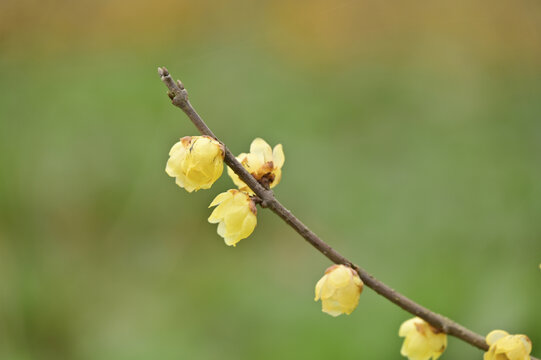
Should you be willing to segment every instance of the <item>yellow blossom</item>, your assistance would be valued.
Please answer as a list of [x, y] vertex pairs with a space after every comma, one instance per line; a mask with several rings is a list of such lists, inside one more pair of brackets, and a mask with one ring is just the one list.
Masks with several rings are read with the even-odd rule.
[[222, 145], [217, 141], [207, 136], [187, 136], [180, 139], [171, 149], [169, 153], [169, 159], [166, 166], [166, 171], [169, 176], [176, 178], [177, 185], [184, 188], [189, 192], [196, 190], [210, 188], [215, 181], [221, 176], [223, 169], [224, 150]]
[[[270, 145], [260, 138], [256, 138], [251, 144], [250, 149], [250, 153], [241, 153], [237, 158], [247, 171], [253, 175], [257, 180], [261, 182], [265, 181], [269, 184], [270, 188], [274, 187], [280, 182], [282, 174], [281, 169], [285, 160], [283, 149], [281, 144], [276, 145], [272, 150]], [[228, 174], [232, 179], [235, 184], [240, 190], [253, 194], [246, 184], [236, 175], [232, 169], [228, 167]]]
[[486, 339], [489, 349], [484, 355], [484, 360], [529, 360], [532, 347], [530, 339], [525, 335], [512, 335], [502, 330], [494, 330], [487, 335]]
[[431, 359], [435, 360], [439, 358], [447, 346], [447, 338], [446, 334], [435, 328], [419, 317], [415, 317], [406, 321], [400, 326], [399, 333], [399, 337], [405, 337], [401, 350], [401, 355], [408, 357], [409, 360], [426, 360]]
[[256, 215], [257, 211], [254, 203], [246, 193], [232, 189], [218, 195], [208, 207], [217, 206], [207, 220], [211, 223], [218, 223], [217, 233], [224, 238], [226, 244], [235, 246], [237, 242], [249, 236], [253, 231], [257, 223]]
[[324, 275], [317, 283], [315, 289], [315, 301], [322, 300], [322, 311], [336, 317], [342, 313], [351, 314], [357, 306], [363, 287], [363, 283], [356, 272], [352, 269], [344, 265], [333, 265], [326, 270]]

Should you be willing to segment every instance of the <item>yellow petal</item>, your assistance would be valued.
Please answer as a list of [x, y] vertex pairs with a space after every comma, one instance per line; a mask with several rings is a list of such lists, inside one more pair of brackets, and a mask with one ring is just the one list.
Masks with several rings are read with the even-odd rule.
[[242, 182], [236, 173], [229, 167], [227, 167], [227, 172], [230, 177], [233, 181], [236, 186], [240, 187], [245, 186], [244, 182]]
[[329, 273], [329, 281], [332, 282], [335, 287], [345, 287], [352, 279], [352, 274], [350, 268], [342, 265], [343, 266], [339, 266]]
[[176, 180], [175, 181], [178, 186], [182, 187], [187, 191], [190, 193], [197, 189], [196, 188], [189, 179], [186, 178], [183, 174], [179, 174], [176, 178]]
[[332, 299], [322, 299], [322, 311], [334, 317], [336, 317], [344, 313], [342, 306], [339, 301]]
[[175, 143], [169, 152], [169, 156], [173, 156], [173, 154], [182, 153], [185, 151], [185, 147], [181, 140], [180, 142]]
[[229, 246], [236, 246], [236, 245], [241, 239], [237, 237], [224, 237], [224, 242]]
[[527, 354], [530, 354], [532, 349], [532, 344], [530, 339], [525, 335], [517, 335], [522, 343], [523, 343], [523, 345]]
[[330, 298], [334, 295], [336, 291], [336, 287], [329, 283], [329, 279], [327, 275], [327, 278], [325, 282], [325, 286], [322, 287], [320, 295], [322, 300], [325, 300]]
[[[356, 285], [361, 288], [361, 291], [364, 284], [361, 279], [357, 276], [353, 276], [353, 280], [355, 284]], [[357, 274], [355, 273], [355, 275], [359, 275]]]
[[175, 179], [176, 184], [179, 186], [184, 188], [185, 186], [185, 178], [183, 174], [179, 174]]
[[265, 162], [263, 157], [259, 154], [249, 153], [244, 156], [242, 163], [246, 170], [254, 176], [259, 180], [260, 176], [264, 175], [267, 171], [260, 171], [265, 166], [266, 162]]
[[406, 356], [410, 360], [427, 360], [430, 358], [430, 354], [427, 348], [424, 343], [422, 335], [418, 333], [413, 332], [405, 339], [402, 346], [400, 351], [401, 355]]
[[316, 283], [315, 292], [315, 299], [313, 300], [318, 301], [320, 298], [320, 296], [323, 285], [326, 280], [326, 275], [325, 275]]
[[251, 144], [250, 149], [250, 153], [253, 154], [257, 155], [261, 160], [263, 162], [273, 161], [273, 157], [272, 150], [269, 144], [262, 139], [260, 138], [255, 138]]
[[285, 161], [285, 156], [283, 150], [283, 148], [281, 144], [279, 144], [274, 147], [273, 152], [273, 159], [274, 167], [280, 169], [283, 165]]
[[399, 335], [400, 337], [404, 337], [407, 336], [408, 333], [415, 330], [415, 322], [421, 318], [416, 317], [411, 319], [410, 319], [402, 323], [399, 329]]
[[227, 229], [227, 233], [232, 235], [242, 232], [242, 227], [246, 213], [242, 208], [236, 208], [230, 207], [224, 218], [224, 220]]
[[497, 341], [509, 335], [510, 334], [505, 331], [501, 330], [492, 330], [486, 337], [486, 341], [488, 345], [492, 345], [493, 344]]
[[234, 195], [233, 191], [237, 191], [235, 190], [232, 190], [219, 194], [213, 201], [209, 207], [218, 205], [213, 211], [207, 220], [211, 223], [215, 223], [219, 222], [223, 220], [227, 212], [230, 211]]
[[253, 191], [246, 185], [232, 169], [228, 167], [227, 172], [230, 177], [234, 183], [239, 189], [240, 190], [245, 192], [249, 194], [250, 195], [254, 195]]
[[178, 176], [176, 175], [180, 173], [181, 173], [182, 162], [185, 160], [185, 154], [183, 153], [176, 153], [170, 157], [167, 162], [166, 167], [166, 172], [169, 176], [174, 177]]
[[223, 217], [222, 213], [220, 212], [223, 212], [223, 209], [219, 209], [218, 207], [214, 209], [211, 214], [207, 220], [208, 222], [213, 224], [215, 223], [219, 223], [222, 221]]
[[225, 238], [226, 231], [225, 224], [226, 223], [221, 222], [218, 224], [217, 231], [218, 235]]
[[489, 351], [485, 352], [483, 356], [483, 360], [496, 360], [495, 357], [495, 347], [493, 346], [492, 345], [489, 349]]
[[242, 226], [242, 230], [241, 234], [242, 238], [246, 238], [251, 235], [251, 234], [254, 230], [257, 224], [257, 219], [256, 215], [252, 213], [252, 215], [248, 214], [245, 218]]
[[282, 172], [280, 168], [275, 168], [273, 171], [273, 175], [274, 173], [275, 177], [273, 181], [270, 186], [270, 188], [273, 188], [280, 183], [282, 176]]
[[209, 208], [215, 206], [228, 199], [231, 199], [233, 196], [231, 192], [227, 191], [222, 193], [221, 193], [214, 198], [214, 199], [209, 206]]

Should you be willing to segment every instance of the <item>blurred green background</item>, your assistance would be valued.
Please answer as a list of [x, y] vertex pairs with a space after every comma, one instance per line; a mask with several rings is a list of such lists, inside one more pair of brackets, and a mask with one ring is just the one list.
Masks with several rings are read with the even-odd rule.
[[[185, 83], [193, 103], [212, 129], [235, 153], [246, 152], [253, 137], [262, 137], [272, 145], [283, 143], [286, 157], [282, 182], [274, 191], [279, 199], [327, 242], [400, 292], [484, 335], [496, 327], [531, 336], [535, 354], [541, 357], [541, 129], [541, 3], [533, 0], [380, 2], [374, 1], [146, 1], [2, 0], [0, 12], [0, 359], [341, 359], [399, 359], [398, 326], [411, 316], [366, 288], [353, 315], [331, 318], [313, 300], [314, 285], [330, 263], [269, 211], [259, 210], [256, 232], [234, 248], [227, 247], [207, 220], [211, 198], [234, 185], [225, 174], [210, 190], [188, 194], [163, 172], [169, 149], [181, 136], [198, 134], [186, 117], [170, 104], [156, 70], [162, 64]], [[453, 338], [442, 359], [481, 359], [482, 352]]]

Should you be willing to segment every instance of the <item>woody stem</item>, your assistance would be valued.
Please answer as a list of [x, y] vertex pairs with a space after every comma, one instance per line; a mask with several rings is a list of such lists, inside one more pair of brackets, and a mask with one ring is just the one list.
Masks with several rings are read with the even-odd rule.
[[[476, 333], [440, 314], [434, 312], [413, 301], [372, 276], [372, 275], [339, 253], [321, 239], [276, 199], [273, 192], [263, 186], [244, 168], [227, 147], [215, 136], [189, 102], [187, 92], [180, 81], [175, 82], [165, 67], [160, 67], [158, 71], [162, 81], [169, 90], [168, 94], [173, 104], [183, 110], [188, 117], [201, 133], [212, 137], [224, 145], [225, 156], [224, 161], [257, 196], [260, 202], [264, 204], [281, 218], [310, 244], [335, 264], [343, 264], [349, 266], [356, 271], [366, 286], [408, 312], [423, 319], [436, 328], [448, 334], [458, 338], [478, 348], [486, 351], [489, 347], [483, 336]], [[532, 356], [530, 360], [540, 360]]]

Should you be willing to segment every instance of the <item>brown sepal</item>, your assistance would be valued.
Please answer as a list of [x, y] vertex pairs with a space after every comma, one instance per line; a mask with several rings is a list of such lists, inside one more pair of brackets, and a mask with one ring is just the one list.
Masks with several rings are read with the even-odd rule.
[[192, 140], [192, 136], [186, 136], [181, 138], [180, 137], [180, 141], [183, 145], [183, 146], [187, 148], [190, 144]]
[[249, 208], [251, 212], [255, 215], [257, 215], [257, 208], [255, 203], [250, 197], [249, 204]]

